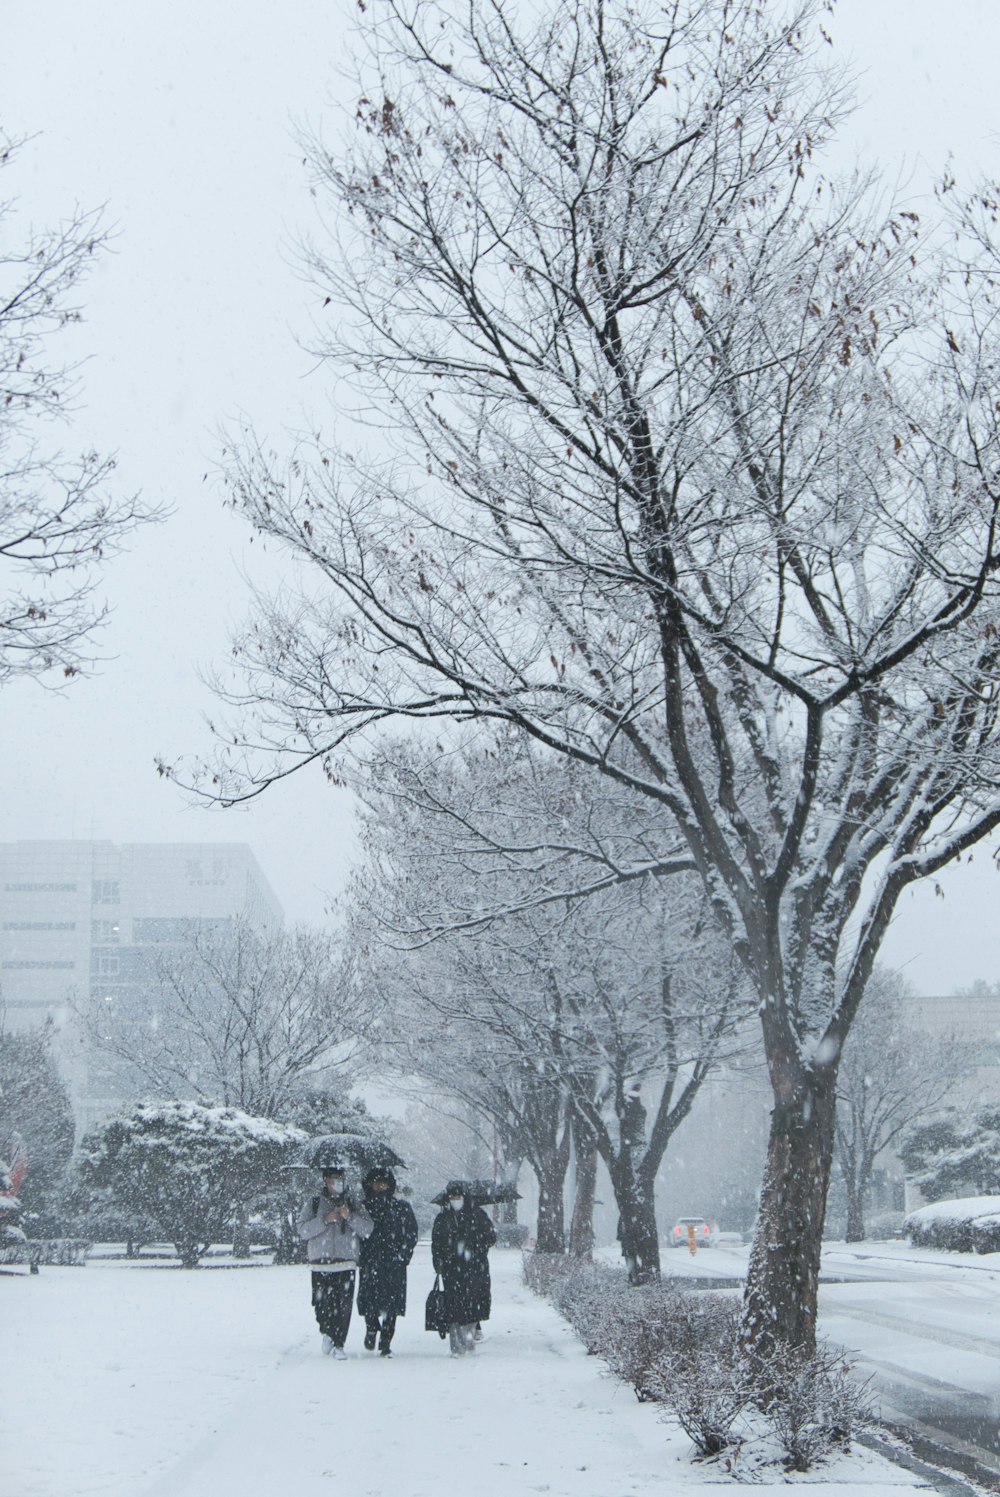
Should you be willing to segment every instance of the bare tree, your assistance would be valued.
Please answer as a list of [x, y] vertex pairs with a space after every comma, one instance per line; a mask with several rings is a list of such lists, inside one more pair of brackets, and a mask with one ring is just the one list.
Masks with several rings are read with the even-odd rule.
[[836, 1122], [836, 1156], [847, 1194], [847, 1241], [865, 1240], [865, 1201], [877, 1159], [916, 1121], [935, 1112], [960, 1080], [974, 1068], [974, 1047], [957, 1036], [932, 1035], [915, 1028], [907, 1009], [908, 990], [899, 973], [876, 966], [844, 1052], [839, 1075]]
[[[18, 1197], [27, 1209], [41, 1213], [49, 1213], [72, 1154], [74, 1138], [74, 1122], [70, 1098], [54, 1057], [54, 1033], [51, 1022], [22, 1032], [10, 1032], [6, 1026], [3, 1006], [0, 1002], [0, 1156], [8, 1156], [4, 1141], [13, 1133], [21, 1136], [28, 1174]], [[50, 1218], [41, 1231], [61, 1230]]]
[[[713, 1066], [732, 1049], [738, 1023], [749, 1016], [745, 980], [713, 922], [694, 874], [593, 889], [587, 902], [538, 896], [537, 869], [526, 871], [510, 848], [544, 845], [551, 837], [544, 815], [567, 836], [579, 821], [605, 849], [612, 837], [591, 805], [576, 803], [572, 770], [557, 756], [536, 754], [514, 743], [502, 761], [503, 796], [492, 756], [469, 752], [421, 765], [415, 752], [378, 755], [365, 788], [364, 842], [373, 860], [368, 878], [358, 881], [361, 928], [353, 939], [363, 948], [365, 925], [387, 931], [396, 949], [377, 936], [367, 962], [374, 981], [388, 997], [407, 1065], [460, 1091], [464, 1082], [511, 1135], [511, 1147], [529, 1159], [539, 1180], [539, 1247], [562, 1252], [565, 1239], [563, 1195], [573, 1132], [579, 1157], [593, 1147], [607, 1165], [619, 1210], [621, 1245], [634, 1282], [655, 1278], [660, 1268], [653, 1185], [667, 1148]], [[641, 828], [619, 806], [614, 838], [635, 845]]]
[[[0, 684], [18, 676], [75, 676], [88, 664], [91, 637], [108, 612], [95, 595], [98, 566], [117, 551], [134, 526], [158, 514], [133, 498], [116, 498], [108, 488], [115, 461], [91, 451], [71, 459], [43, 438], [47, 425], [68, 415], [76, 391], [76, 367], [52, 362], [52, 340], [82, 317], [75, 295], [80, 281], [109, 240], [99, 213], [78, 212], [55, 229], [14, 239], [15, 211], [11, 202], [0, 202], [0, 561], [5, 579], [0, 595]], [[12, 164], [20, 144], [0, 132], [0, 172]]]
[[140, 1086], [163, 1098], [179, 1097], [237, 1107], [259, 1117], [285, 1117], [291, 1098], [321, 1088], [353, 1066], [373, 1013], [352, 977], [350, 963], [335, 935], [307, 927], [264, 934], [239, 920], [206, 927], [194, 922], [184, 943], [162, 949], [151, 962], [145, 979], [125, 998], [110, 1003], [97, 996], [79, 1010], [91, 1043], [118, 1066], [118, 1084], [133, 1094]]
[[837, 80], [818, 64], [820, 0], [779, 7], [687, 0], [660, 6], [575, 0], [521, 25], [503, 0], [427, 8], [386, 0], [366, 17], [372, 48], [353, 149], [308, 143], [316, 193], [327, 197], [336, 236], [311, 247], [321, 353], [379, 440], [366, 458], [355, 427], [340, 448], [305, 443], [283, 464], [248, 432], [229, 472], [234, 503], [263, 534], [283, 542], [312, 570], [317, 585], [290, 603], [262, 601], [234, 656], [230, 700], [245, 707], [209, 792], [235, 800], [314, 760], [341, 774], [385, 719], [506, 722], [647, 804], [650, 834], [630, 875], [693, 867], [756, 990], [775, 1106], [745, 1303], [746, 1346], [761, 1356], [776, 1342], [811, 1347], [840, 1055], [899, 896], [1000, 825], [996, 681], [1000, 648], [996, 191], [987, 184], [967, 200], [945, 181], [940, 235], [858, 182], [825, 181], [816, 163], [844, 104]]
[[381, 1038], [382, 1059], [399, 1077], [417, 1077], [460, 1102], [495, 1131], [499, 1153], [505, 1160], [528, 1161], [538, 1181], [539, 1199], [536, 1239], [540, 1252], [564, 1251], [563, 1195], [570, 1151], [570, 1107], [568, 1090], [552, 1050], [539, 1042], [539, 984], [532, 974], [504, 962], [499, 945], [483, 936], [453, 945], [445, 940], [423, 951], [394, 951], [383, 946], [366, 961], [368, 980], [378, 989], [388, 1008]]

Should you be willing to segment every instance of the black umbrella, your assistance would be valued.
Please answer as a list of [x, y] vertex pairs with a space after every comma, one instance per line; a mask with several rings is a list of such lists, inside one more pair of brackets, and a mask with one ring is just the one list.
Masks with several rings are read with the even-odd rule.
[[366, 1171], [373, 1168], [405, 1168], [405, 1164], [395, 1151], [383, 1141], [366, 1136], [348, 1133], [333, 1133], [311, 1140], [307, 1147], [309, 1166], [314, 1169], [336, 1167]]
[[468, 1196], [475, 1205], [482, 1206], [516, 1201], [521, 1198], [514, 1184], [498, 1182], [482, 1178], [451, 1180], [447, 1187], [432, 1198], [432, 1203], [441, 1206], [446, 1203], [450, 1194], [455, 1194], [460, 1188], [463, 1195]]

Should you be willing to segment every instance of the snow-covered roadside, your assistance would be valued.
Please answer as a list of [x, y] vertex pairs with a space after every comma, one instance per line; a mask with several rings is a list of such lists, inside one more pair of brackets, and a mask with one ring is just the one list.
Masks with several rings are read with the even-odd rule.
[[[652, 1497], [727, 1480], [712, 1466], [691, 1465], [688, 1440], [601, 1371], [554, 1311], [522, 1286], [518, 1254], [494, 1253], [495, 1310], [486, 1341], [471, 1359], [451, 1361], [439, 1340], [422, 1331], [422, 1303], [431, 1277], [425, 1244], [420, 1246], [410, 1277], [410, 1315], [399, 1324], [395, 1356], [387, 1362], [362, 1352], [359, 1321], [353, 1323], [347, 1364], [321, 1357], [303, 1268], [197, 1269], [108, 1262], [0, 1278], [2, 1321], [0, 1490], [14, 1497], [251, 1497], [300, 1490], [348, 1490], [356, 1497], [439, 1497], [473, 1473], [477, 1497], [499, 1497], [544, 1492], [554, 1497]], [[845, 1497], [885, 1486], [899, 1497], [927, 1489], [874, 1455], [859, 1452], [798, 1481], [822, 1484], [829, 1497]]]

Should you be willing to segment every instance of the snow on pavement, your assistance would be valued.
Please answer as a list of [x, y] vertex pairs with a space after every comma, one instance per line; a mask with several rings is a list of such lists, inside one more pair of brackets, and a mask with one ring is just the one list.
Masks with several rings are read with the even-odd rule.
[[[427, 1246], [421, 1243], [410, 1274], [410, 1314], [400, 1322], [391, 1360], [362, 1351], [363, 1322], [353, 1319], [346, 1364], [321, 1356], [305, 1268], [209, 1266], [192, 1272], [170, 1265], [91, 1261], [85, 1269], [45, 1268], [39, 1276], [8, 1274], [0, 1284], [2, 1313], [0, 1490], [8, 1497], [260, 1497], [300, 1490], [349, 1490], [353, 1497], [430, 1497], [463, 1489], [471, 1474], [478, 1497], [547, 1493], [554, 1497], [651, 1497], [727, 1480], [715, 1467], [691, 1463], [688, 1439], [588, 1358], [562, 1319], [521, 1284], [519, 1254], [494, 1252], [494, 1317], [486, 1326], [487, 1339], [473, 1356], [453, 1361], [440, 1340], [422, 1330], [422, 1307], [431, 1276]], [[833, 1497], [891, 1488], [893, 1497], [927, 1490], [907, 1474], [865, 1452], [799, 1481], [820, 1484]]]

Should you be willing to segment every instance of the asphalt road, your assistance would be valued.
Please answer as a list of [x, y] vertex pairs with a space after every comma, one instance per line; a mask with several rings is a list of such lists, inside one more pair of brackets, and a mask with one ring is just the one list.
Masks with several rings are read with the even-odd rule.
[[820, 1293], [820, 1324], [823, 1335], [853, 1351], [859, 1375], [870, 1376], [884, 1422], [908, 1434], [916, 1453], [943, 1460], [964, 1473], [1000, 1487], [1000, 1264], [995, 1256], [910, 1254], [895, 1244], [888, 1249], [834, 1249], [825, 1256], [829, 1271], [843, 1281], [824, 1283]]
[[[820, 1333], [846, 1349], [859, 1377], [869, 1379], [882, 1420], [922, 1459], [948, 1466], [1000, 1492], [1000, 1254], [981, 1257], [910, 1249], [906, 1243], [832, 1245], [824, 1251], [820, 1298]], [[743, 1282], [747, 1249], [724, 1243], [715, 1249], [699, 1250], [694, 1260], [675, 1251], [664, 1254], [664, 1272], [679, 1274], [694, 1287], [734, 1288]]]

